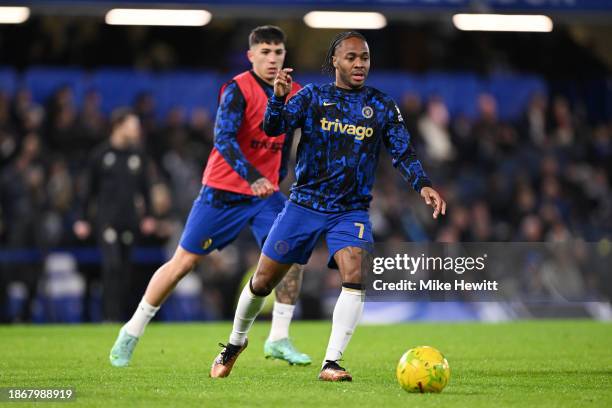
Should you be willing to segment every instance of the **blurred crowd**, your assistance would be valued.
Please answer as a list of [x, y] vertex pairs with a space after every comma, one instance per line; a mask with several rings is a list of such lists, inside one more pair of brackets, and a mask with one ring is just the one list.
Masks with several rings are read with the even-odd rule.
[[[478, 116], [471, 120], [462, 116], [451, 118], [443, 100], [435, 97], [423, 102], [418, 96], [407, 94], [402, 102], [402, 112], [412, 137], [417, 141], [419, 153], [435, 184], [441, 186], [452, 210], [442, 222], [434, 222], [420, 213], [426, 209], [416, 205], [409, 206], [432, 239], [443, 242], [472, 241], [566, 241], [576, 237], [595, 242], [612, 234], [612, 137], [612, 123], [588, 123], [584, 112], [572, 108], [568, 100], [560, 96], [550, 99], [540, 94], [533, 95], [521, 118], [512, 123], [498, 120], [496, 99], [488, 94], [478, 95]], [[385, 225], [406, 225], [411, 223], [401, 219], [406, 214], [405, 205], [411, 198], [402, 196], [403, 190], [380, 183], [378, 207]], [[387, 236], [398, 232], [382, 228], [378, 236]], [[405, 229], [399, 233], [409, 237], [409, 231]]]
[[[398, 103], [421, 160], [433, 181], [448, 202], [447, 216], [433, 221], [430, 210], [393, 169], [388, 154], [381, 154], [371, 211], [371, 219], [376, 239], [380, 241], [434, 241], [447, 242], [483, 241], [566, 241], [574, 239], [596, 241], [612, 238], [612, 123], [588, 123], [585, 112], [560, 96], [533, 95], [521, 118], [513, 122], [501, 121], [497, 113], [497, 102], [491, 95], [481, 94], [478, 99], [479, 112], [476, 118], [451, 117], [444, 101], [434, 95], [425, 100], [414, 94], [407, 94]], [[56, 248], [93, 247], [96, 241], [82, 242], [75, 237], [72, 226], [77, 216], [79, 194], [90, 151], [108, 137], [108, 117], [102, 113], [100, 95], [94, 90], [87, 93], [81, 106], [76, 105], [70, 88], [59, 88], [43, 107], [35, 103], [27, 89], [18, 90], [13, 96], [0, 92], [0, 247], [2, 251], [30, 249], [45, 251]], [[143, 147], [151, 158], [149, 172], [154, 183], [151, 191], [152, 215], [159, 221], [153, 234], [141, 237], [137, 245], [174, 249], [182, 229], [182, 224], [200, 187], [201, 174], [213, 144], [214, 113], [201, 109], [186, 110], [177, 105], [161, 121], [156, 114], [155, 100], [146, 92], [135, 100], [133, 106], [143, 125]], [[206, 258], [196, 275], [200, 280], [208, 318], [230, 317], [238, 287], [246, 271], [257, 262], [258, 248], [246, 232], [230, 247]], [[319, 318], [326, 312], [320, 294], [339, 287], [339, 275], [325, 268], [326, 248], [320, 244], [307, 267], [301, 304], [302, 317]], [[23, 281], [30, 295], [35, 294], [42, 275], [42, 260], [24, 258], [14, 262], [0, 256], [0, 277], [5, 289], [10, 281]], [[136, 270], [134, 290], [136, 301], [156, 266], [154, 261]], [[96, 280], [96, 264], [78, 267], [88, 280]], [[283, 183], [285, 193], [293, 180], [291, 174]]]

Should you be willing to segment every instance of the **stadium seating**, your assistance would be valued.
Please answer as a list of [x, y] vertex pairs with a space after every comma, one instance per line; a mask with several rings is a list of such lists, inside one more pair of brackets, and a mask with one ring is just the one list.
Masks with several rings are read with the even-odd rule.
[[[17, 89], [24, 86], [30, 90], [35, 101], [42, 104], [54, 91], [63, 86], [68, 86], [72, 88], [77, 106], [81, 102], [85, 92], [96, 89], [102, 97], [102, 110], [108, 114], [114, 107], [130, 105], [140, 93], [151, 93], [156, 103], [156, 113], [161, 119], [173, 107], [180, 106], [188, 112], [195, 107], [203, 106], [213, 113], [216, 108], [219, 88], [228, 77], [212, 71], [173, 71], [157, 73], [118, 68], [103, 68], [89, 72], [75, 68], [32, 67], [19, 76], [13, 69], [0, 67], [0, 89], [12, 94]], [[495, 96], [499, 104], [498, 108], [501, 119], [515, 119], [523, 110], [531, 95], [537, 92], [547, 93], [546, 81], [536, 76], [498, 75], [486, 78], [470, 73], [446, 73], [436, 72], [420, 75], [397, 72], [373, 72], [368, 84], [386, 92], [399, 102], [404, 94], [410, 92], [425, 98], [439, 96], [444, 99], [452, 115], [463, 114], [469, 117], [476, 116], [478, 94], [488, 92]], [[303, 84], [328, 82], [332, 79], [317, 73], [296, 74], [296, 80]]]

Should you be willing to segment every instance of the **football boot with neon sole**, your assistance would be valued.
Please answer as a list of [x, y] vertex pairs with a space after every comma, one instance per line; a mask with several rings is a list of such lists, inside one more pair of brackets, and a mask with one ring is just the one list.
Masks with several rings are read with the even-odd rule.
[[309, 356], [296, 350], [289, 338], [286, 338], [275, 341], [271, 341], [267, 340], [264, 345], [264, 356], [268, 359], [277, 359], [286, 361], [291, 365], [298, 365], [303, 366], [311, 364], [312, 360]]
[[139, 340], [139, 338], [128, 334], [123, 326], [110, 352], [109, 358], [112, 366], [119, 367], [123, 367], [128, 366], [135, 348]]

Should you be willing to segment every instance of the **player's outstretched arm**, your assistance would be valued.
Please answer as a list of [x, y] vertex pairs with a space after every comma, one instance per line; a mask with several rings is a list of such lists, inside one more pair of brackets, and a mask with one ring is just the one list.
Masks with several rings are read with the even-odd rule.
[[383, 141], [386, 148], [392, 157], [393, 166], [398, 169], [404, 178], [413, 188], [416, 192], [420, 193], [423, 187], [431, 187], [431, 182], [423, 169], [421, 164], [411, 143], [410, 136], [397, 107], [391, 99], [388, 103], [386, 115], [386, 122], [383, 129]]
[[437, 191], [432, 188], [432, 184], [425, 172], [410, 141], [410, 136], [397, 107], [393, 101], [389, 101], [386, 121], [386, 125], [383, 131], [383, 139], [386, 147], [393, 159], [393, 164], [400, 172], [405, 180], [422, 196], [426, 203], [434, 208], [433, 219], [437, 218], [440, 214], [444, 215], [446, 210], [446, 204]]

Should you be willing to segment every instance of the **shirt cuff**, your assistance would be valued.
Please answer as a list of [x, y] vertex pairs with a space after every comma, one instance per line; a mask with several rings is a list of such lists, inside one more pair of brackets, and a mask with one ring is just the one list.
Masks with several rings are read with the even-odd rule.
[[427, 187], [432, 187], [432, 183], [431, 182], [428, 178], [424, 177], [425, 178], [420, 178], [414, 186], [415, 191], [420, 194], [422, 188]]
[[248, 172], [247, 177], [246, 179], [249, 184], [249, 185], [254, 183], [256, 181], [263, 177], [263, 176], [257, 169], [253, 168], [252, 170]]
[[274, 106], [283, 106], [285, 103], [286, 96], [278, 97], [274, 94], [269, 99], [271, 105]]

